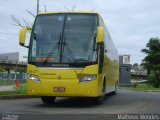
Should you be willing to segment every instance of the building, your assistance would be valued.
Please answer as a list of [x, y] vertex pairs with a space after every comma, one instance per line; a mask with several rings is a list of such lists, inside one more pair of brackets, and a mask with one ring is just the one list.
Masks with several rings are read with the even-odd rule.
[[12, 53], [6, 53], [0, 54], [0, 62], [3, 63], [1, 62], [9, 63], [22, 62], [27, 62], [27, 60], [24, 56], [24, 54], [18, 52], [14, 52]]
[[148, 73], [147, 69], [146, 69], [142, 66], [137, 64], [136, 62], [134, 65], [133, 63], [131, 70], [131, 74], [138, 75], [148, 75]]
[[130, 59], [130, 55], [120, 55], [119, 58], [119, 66], [120, 64], [119, 69], [120, 67], [119, 72], [120, 72], [119, 83], [121, 85], [130, 85], [131, 83], [131, 68]]
[[6, 80], [21, 79], [21, 81], [24, 77], [24, 79], [26, 78], [26, 74], [23, 72], [26, 71], [27, 64], [25, 63], [27, 63], [27, 59], [25, 58], [23, 53], [15, 52], [11, 53], [8, 53], [0, 54], [0, 68], [1, 66], [4, 70], [5, 68], [5, 72], [1, 72], [0, 75], [0, 79]]

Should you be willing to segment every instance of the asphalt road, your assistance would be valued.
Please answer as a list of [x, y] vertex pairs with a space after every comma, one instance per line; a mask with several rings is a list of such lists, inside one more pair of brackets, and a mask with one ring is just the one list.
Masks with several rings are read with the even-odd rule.
[[50, 106], [44, 105], [39, 98], [16, 99], [1, 99], [0, 102], [0, 113], [10, 112], [27, 114], [31, 113], [40, 114], [122, 114], [131, 113], [129, 114], [134, 114], [139, 113], [137, 114], [143, 113], [147, 114], [156, 113], [160, 113], [160, 92], [140, 92], [136, 91], [126, 90], [119, 89], [117, 95], [106, 95], [106, 99], [103, 105], [97, 105], [85, 98], [57, 98], [54, 104]]

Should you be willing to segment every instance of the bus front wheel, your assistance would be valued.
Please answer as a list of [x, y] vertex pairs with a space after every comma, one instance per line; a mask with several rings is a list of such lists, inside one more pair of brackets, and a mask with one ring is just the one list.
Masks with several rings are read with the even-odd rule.
[[41, 96], [41, 99], [44, 104], [53, 104], [54, 100], [55, 102], [56, 97], [52, 96]]
[[94, 98], [97, 105], [98, 104], [102, 104], [104, 102], [106, 93], [105, 92], [105, 85], [104, 83], [102, 90], [102, 95], [98, 97]]

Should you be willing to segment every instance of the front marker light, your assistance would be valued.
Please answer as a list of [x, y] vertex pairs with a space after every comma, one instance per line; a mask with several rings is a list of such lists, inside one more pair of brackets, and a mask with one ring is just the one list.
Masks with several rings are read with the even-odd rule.
[[97, 75], [93, 74], [87, 74], [89, 75], [85, 74], [83, 75], [81, 75], [79, 80], [81, 81], [79, 82], [84, 82], [91, 81], [97, 79]]
[[40, 82], [40, 80], [38, 76], [37, 75], [29, 74], [28, 75], [28, 79], [30, 79], [35, 82]]

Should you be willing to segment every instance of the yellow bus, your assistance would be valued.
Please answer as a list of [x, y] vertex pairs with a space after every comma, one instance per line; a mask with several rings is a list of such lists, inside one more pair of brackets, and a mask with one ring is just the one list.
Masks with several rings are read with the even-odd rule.
[[[119, 76], [119, 66], [118, 55], [117, 50], [103, 21], [101, 17], [98, 13], [94, 12], [72, 12], [67, 11], [63, 12], [41, 13], [37, 15], [34, 23], [32, 28], [21, 28], [19, 36], [19, 45], [29, 48], [28, 56], [27, 75], [28, 73], [27, 86], [27, 94], [32, 95], [41, 96], [41, 99], [44, 103], [49, 104], [53, 103], [56, 97], [69, 97], [67, 96], [76, 97], [91, 97], [96, 100], [96, 102], [102, 103], [104, 100], [105, 94], [110, 93], [116, 94]], [[25, 46], [25, 42], [26, 34], [27, 30], [32, 30], [31, 34], [29, 46]]]

